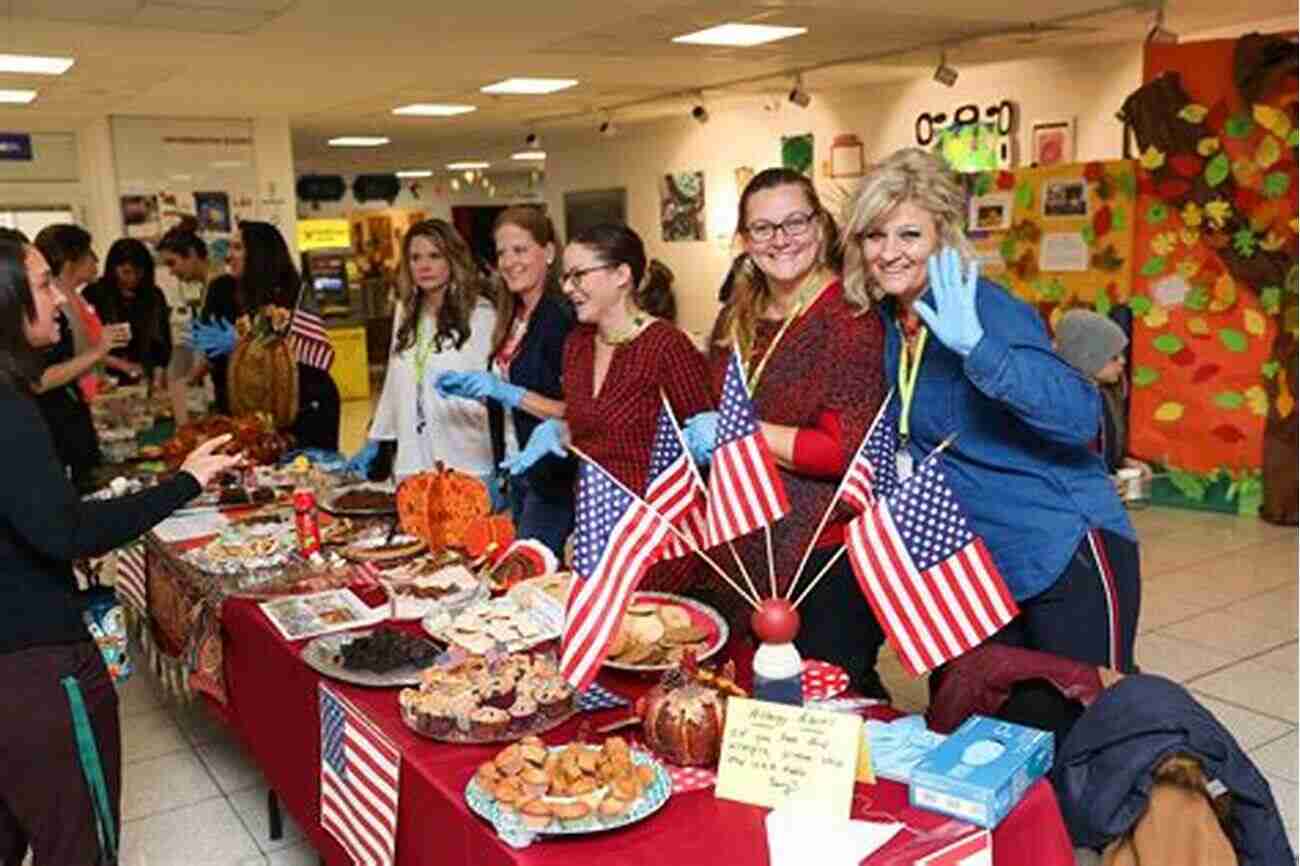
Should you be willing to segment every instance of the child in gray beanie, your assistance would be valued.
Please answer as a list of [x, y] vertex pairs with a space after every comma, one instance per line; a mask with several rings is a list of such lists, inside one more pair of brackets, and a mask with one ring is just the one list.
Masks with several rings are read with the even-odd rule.
[[1146, 478], [1152, 474], [1147, 464], [1128, 455], [1128, 431], [1125, 404], [1128, 382], [1125, 372], [1126, 361], [1124, 351], [1129, 341], [1123, 329], [1110, 318], [1086, 309], [1071, 309], [1061, 316], [1055, 328], [1055, 347], [1062, 358], [1098, 384], [1103, 398], [1103, 415], [1100, 440], [1100, 450], [1111, 474], [1122, 468], [1138, 468]]

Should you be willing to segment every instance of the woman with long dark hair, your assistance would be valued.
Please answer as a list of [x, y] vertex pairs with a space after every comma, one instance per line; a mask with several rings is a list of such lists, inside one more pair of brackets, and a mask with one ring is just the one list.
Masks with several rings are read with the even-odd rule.
[[125, 348], [113, 351], [104, 359], [109, 372], [121, 382], [130, 383], [145, 379], [156, 389], [162, 387], [172, 351], [169, 311], [165, 296], [155, 283], [155, 265], [148, 248], [140, 241], [130, 238], [120, 238], [110, 247], [101, 278], [85, 290], [84, 297], [105, 324], [130, 323], [131, 339]]
[[[208, 441], [193, 452], [175, 476], [143, 492], [111, 501], [83, 501], [62, 470], [48, 429], [31, 395], [44, 367], [44, 351], [61, 338], [56, 309], [63, 299], [40, 252], [0, 229], [0, 418], [0, 477], [0, 607], [0, 670], [8, 711], [0, 715], [0, 862], [19, 864], [30, 846], [36, 863], [85, 864], [117, 861], [113, 851], [120, 826], [121, 744], [116, 695], [100, 653], [82, 620], [72, 568], [73, 559], [102, 554], [141, 535], [197, 494], [212, 476], [239, 463], [237, 457], [212, 454], [228, 437]], [[93, 739], [107, 796], [106, 814], [97, 811], [84, 775], [77, 730]], [[73, 693], [84, 707], [89, 730], [74, 722]]]

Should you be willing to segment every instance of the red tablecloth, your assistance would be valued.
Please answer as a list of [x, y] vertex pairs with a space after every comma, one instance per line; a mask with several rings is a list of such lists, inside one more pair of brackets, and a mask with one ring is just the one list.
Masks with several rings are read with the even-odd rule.
[[[724, 851], [728, 866], [766, 866], [768, 859], [764, 819], [767, 810], [715, 798], [711, 789], [672, 796], [659, 814], [629, 827], [585, 837], [547, 840], [518, 852], [499, 842], [492, 827], [469, 811], [462, 792], [477, 767], [500, 747], [437, 744], [410, 731], [400, 719], [395, 690], [365, 689], [332, 682], [389, 737], [403, 753], [396, 862], [404, 866], [494, 866], [498, 864], [569, 864], [585, 862], [634, 866], [713, 864]], [[328, 864], [348, 864], [347, 854], [319, 824], [319, 724], [316, 686], [320, 677], [297, 658], [301, 643], [289, 644], [277, 633], [252, 601], [231, 599], [224, 603], [225, 665], [229, 699], [225, 714], [287, 809]], [[1051, 787], [1040, 781], [993, 833], [996, 865], [1071, 866], [1075, 860]], [[924, 832], [945, 823], [944, 817], [908, 807], [905, 786], [883, 781], [873, 786], [857, 786], [857, 800], [879, 818], [882, 811]], [[584, 719], [597, 726], [627, 713], [624, 709], [581, 715], [545, 737], [549, 743], [571, 740]], [[644, 679], [602, 674], [601, 683], [629, 697], [649, 687]], [[905, 844], [902, 833], [881, 854]], [[864, 862], [881, 863], [876, 855]]]

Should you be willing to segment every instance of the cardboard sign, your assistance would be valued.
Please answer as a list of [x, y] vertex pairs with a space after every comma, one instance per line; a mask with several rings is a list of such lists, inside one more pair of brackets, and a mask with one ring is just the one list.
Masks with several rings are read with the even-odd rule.
[[794, 800], [809, 807], [805, 810], [837, 818], [849, 818], [859, 758], [862, 719], [855, 715], [824, 711], [733, 697], [727, 703], [727, 716], [716, 786], [717, 797], [773, 808]]

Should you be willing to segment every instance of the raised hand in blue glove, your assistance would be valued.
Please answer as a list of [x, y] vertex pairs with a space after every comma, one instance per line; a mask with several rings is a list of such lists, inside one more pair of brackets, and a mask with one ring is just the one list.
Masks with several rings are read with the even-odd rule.
[[209, 358], [215, 358], [229, 355], [233, 350], [237, 341], [237, 335], [233, 323], [223, 320], [218, 320], [213, 323], [193, 322], [191, 327], [194, 347], [202, 351]]
[[683, 429], [683, 434], [686, 445], [693, 459], [697, 464], [706, 465], [710, 462], [713, 451], [716, 446], [718, 415], [717, 411], [708, 411], [696, 415], [688, 419]]
[[501, 462], [500, 467], [513, 475], [519, 475], [524, 473], [545, 456], [552, 455], [563, 457], [567, 455], [568, 429], [565, 423], [556, 419], [549, 419], [535, 427], [525, 447], [516, 455]]
[[366, 444], [355, 454], [348, 459], [343, 468], [345, 472], [363, 477], [367, 477], [370, 467], [378, 455], [379, 451], [379, 442], [375, 440], [368, 440]]
[[976, 307], [976, 295], [979, 269], [977, 261], [971, 261], [963, 273], [961, 258], [954, 249], [946, 248], [927, 260], [929, 285], [933, 293], [934, 307], [919, 301], [913, 307], [934, 336], [950, 349], [963, 357], [968, 356], [984, 335]]
[[435, 382], [435, 389], [440, 396], [455, 396], [482, 401], [490, 399], [501, 403], [511, 409], [518, 408], [526, 392], [523, 388], [504, 381], [493, 373], [486, 371], [472, 371], [470, 372], [445, 372], [439, 375]]

